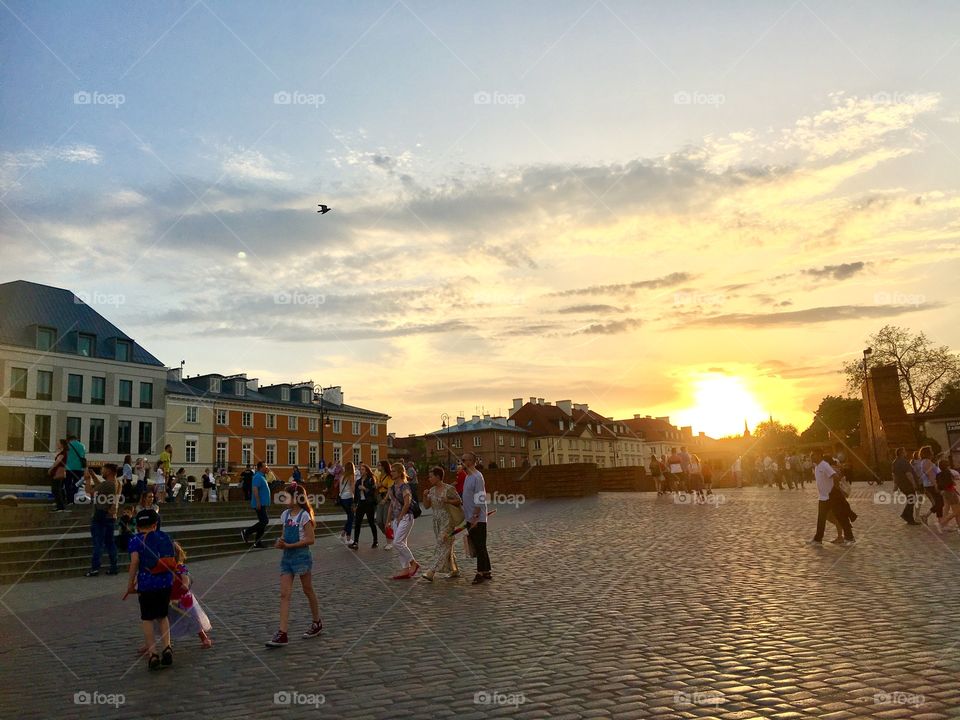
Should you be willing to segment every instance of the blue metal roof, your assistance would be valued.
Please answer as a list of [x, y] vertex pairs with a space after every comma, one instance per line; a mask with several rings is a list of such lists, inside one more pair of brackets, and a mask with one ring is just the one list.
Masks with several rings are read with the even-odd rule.
[[163, 363], [69, 290], [20, 280], [0, 284], [0, 343], [37, 349], [37, 326], [53, 328], [57, 331], [57, 342], [52, 352], [77, 354], [77, 336], [81, 333], [96, 336], [95, 357], [112, 360], [116, 359], [115, 340], [129, 341], [131, 345], [131, 363], [163, 367]]

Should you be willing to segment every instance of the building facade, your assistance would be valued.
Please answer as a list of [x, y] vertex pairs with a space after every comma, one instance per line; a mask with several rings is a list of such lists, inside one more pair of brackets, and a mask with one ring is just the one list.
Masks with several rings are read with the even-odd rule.
[[69, 290], [24, 281], [0, 284], [0, 451], [10, 455], [46, 457], [55, 454], [58, 440], [73, 434], [85, 445], [90, 462], [117, 461], [127, 454], [149, 456], [158, 453], [165, 424], [165, 391], [167, 371], [161, 362]]
[[520, 428], [511, 420], [501, 417], [485, 416], [474, 415], [468, 420], [463, 417], [457, 417], [456, 422], [424, 436], [429, 463], [444, 466], [452, 466], [462, 453], [469, 451], [475, 454], [484, 467], [516, 468], [528, 465], [528, 432]]

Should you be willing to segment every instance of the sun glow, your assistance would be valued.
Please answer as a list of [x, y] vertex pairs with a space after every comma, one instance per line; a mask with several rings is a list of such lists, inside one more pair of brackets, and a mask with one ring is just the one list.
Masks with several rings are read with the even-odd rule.
[[751, 428], [768, 417], [768, 415], [742, 377], [717, 373], [705, 373], [692, 380], [692, 393], [693, 407], [680, 411], [676, 419], [678, 425], [692, 425], [695, 432], [704, 432], [709, 436], [717, 438], [742, 433], [745, 420]]

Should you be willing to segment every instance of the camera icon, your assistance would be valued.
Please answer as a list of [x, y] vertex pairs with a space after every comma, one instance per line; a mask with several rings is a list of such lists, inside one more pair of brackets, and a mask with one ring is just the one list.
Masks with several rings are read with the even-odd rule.
[[892, 301], [892, 297], [891, 293], [887, 292], [877, 292], [874, 296], [874, 304], [879, 305], [889, 305]]
[[681, 505], [687, 505], [692, 504], [694, 497], [692, 493], [680, 492], [674, 496], [674, 503]]
[[491, 694], [487, 691], [483, 690], [481, 691], [477, 691], [474, 695], [474, 703], [481, 705], [489, 705], [492, 701]]
[[74, 703], [78, 705], [90, 705], [92, 701], [92, 695], [87, 691], [79, 691], [74, 694]]
[[886, 491], [880, 491], [874, 494], [874, 503], [881, 505], [887, 505], [892, 504], [894, 499], [892, 494]]
[[479, 105], [489, 105], [492, 101], [492, 97], [490, 93], [486, 91], [479, 91], [475, 92], [473, 96], [474, 104]]
[[293, 297], [290, 293], [283, 292], [279, 293], [274, 293], [274, 300], [275, 304], [282, 305], [288, 305], [292, 303]]
[[279, 691], [274, 694], [274, 704], [279, 705], [290, 705], [293, 699], [292, 694], [288, 691]]
[[688, 105], [692, 103], [692, 97], [690, 93], [686, 91], [679, 91], [673, 94], [673, 100], [674, 104], [681, 105]]
[[92, 96], [90, 92], [86, 91], [79, 91], [73, 94], [73, 100], [74, 104], [79, 105], [87, 105], [92, 103]]
[[281, 105], [289, 105], [292, 101], [292, 97], [290, 93], [286, 91], [281, 91], [274, 93], [273, 100], [274, 104]]

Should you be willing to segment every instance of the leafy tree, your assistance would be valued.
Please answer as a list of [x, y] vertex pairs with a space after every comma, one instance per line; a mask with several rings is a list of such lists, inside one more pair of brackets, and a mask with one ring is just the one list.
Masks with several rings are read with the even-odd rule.
[[809, 427], [801, 433], [800, 438], [803, 442], [817, 442], [822, 443], [830, 440], [830, 431], [849, 445], [851, 441], [857, 442], [859, 434], [859, 423], [863, 404], [861, 398], [851, 398], [827, 395], [821, 402], [815, 413], [814, 419]]
[[800, 439], [796, 427], [791, 424], [784, 424], [773, 419], [761, 422], [756, 427], [753, 434], [761, 446], [768, 450], [784, 447], [793, 447], [797, 445]]
[[[933, 409], [950, 389], [960, 383], [960, 355], [951, 352], [947, 346], [936, 346], [922, 332], [915, 335], [905, 328], [888, 325], [866, 340], [866, 344], [874, 350], [868, 361], [874, 365], [896, 365], [900, 379], [901, 395], [905, 405], [915, 413], [926, 412]], [[860, 394], [864, 377], [862, 360], [852, 360], [842, 365], [849, 392], [854, 395]]]

